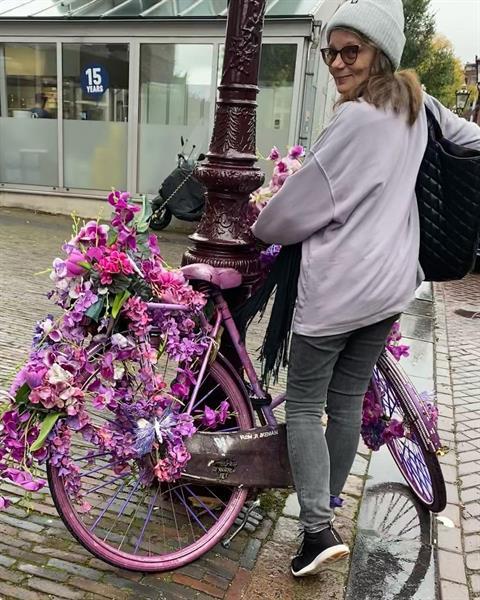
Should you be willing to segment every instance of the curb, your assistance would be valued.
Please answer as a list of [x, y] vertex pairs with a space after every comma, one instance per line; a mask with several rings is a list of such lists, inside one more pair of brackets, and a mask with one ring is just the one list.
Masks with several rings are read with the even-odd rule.
[[458, 487], [460, 475], [458, 470], [455, 409], [451, 371], [444, 293], [442, 286], [435, 283], [434, 288], [435, 324], [435, 374], [437, 403], [440, 411], [439, 426], [440, 438], [445, 445], [450, 446], [450, 452], [439, 460], [443, 471], [447, 488], [447, 507], [435, 520], [435, 541], [440, 600], [470, 600], [467, 582], [467, 574], [464, 559], [465, 553], [463, 532], [461, 522], [461, 506]]

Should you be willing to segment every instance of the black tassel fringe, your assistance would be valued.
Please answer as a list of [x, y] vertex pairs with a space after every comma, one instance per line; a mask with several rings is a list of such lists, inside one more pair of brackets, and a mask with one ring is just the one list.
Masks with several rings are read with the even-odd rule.
[[282, 248], [265, 282], [246, 302], [235, 311], [234, 316], [237, 326], [242, 333], [246, 331], [253, 320], [259, 313], [261, 319], [274, 292], [275, 296], [270, 317], [262, 345], [260, 349], [260, 359], [262, 363], [262, 383], [268, 386], [273, 375], [273, 382], [278, 382], [280, 368], [287, 366], [292, 322], [297, 296], [297, 288], [301, 262], [302, 244], [300, 243]]

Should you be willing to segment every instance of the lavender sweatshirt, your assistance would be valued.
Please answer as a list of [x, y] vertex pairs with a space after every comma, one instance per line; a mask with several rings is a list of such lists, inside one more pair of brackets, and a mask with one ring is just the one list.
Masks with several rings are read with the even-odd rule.
[[[339, 334], [369, 325], [404, 311], [423, 277], [418, 263], [419, 247], [419, 220], [415, 194], [415, 184], [427, 142], [427, 121], [423, 110], [413, 127], [409, 126], [404, 115], [395, 115], [394, 111], [378, 109], [368, 103], [361, 101], [342, 104], [308, 154], [301, 170], [291, 176], [262, 212], [253, 228], [254, 235], [265, 242], [287, 245], [303, 242], [301, 268], [293, 330], [299, 335], [318, 336]], [[426, 94], [425, 101], [440, 123], [445, 137], [456, 143], [480, 149], [480, 127], [459, 118], [433, 98]]]

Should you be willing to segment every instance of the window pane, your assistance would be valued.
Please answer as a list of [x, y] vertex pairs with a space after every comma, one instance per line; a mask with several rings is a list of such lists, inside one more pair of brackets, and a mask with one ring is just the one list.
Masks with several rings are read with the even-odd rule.
[[64, 175], [66, 187], [100, 190], [107, 190], [113, 187], [125, 190], [127, 183], [128, 88], [129, 86], [129, 56], [127, 44], [64, 44], [63, 49], [63, 99], [64, 121]]
[[6, 43], [0, 45], [0, 55], [3, 59], [0, 65], [0, 101], [2, 101], [0, 123], [0, 182], [9, 183], [54, 186], [58, 185], [58, 153], [56, 49], [55, 44], [26, 44]]
[[195, 144], [192, 157], [208, 150], [210, 126], [210, 110], [212, 63], [213, 49], [211, 45], [182, 44], [146, 44], [141, 46], [140, 77], [139, 171], [139, 190], [143, 193], [156, 193], [162, 181], [175, 166], [177, 154], [181, 147], [181, 137], [188, 140], [185, 148], [187, 155]]
[[289, 143], [289, 132], [291, 121], [291, 116], [297, 47], [297, 44], [263, 44], [262, 49], [259, 82], [260, 92], [258, 98], [257, 121], [257, 146], [264, 157], [268, 154], [272, 146], [276, 145], [282, 153]]
[[[297, 49], [297, 44], [263, 44], [262, 48], [259, 78], [259, 84], [260, 91], [258, 96], [256, 142], [257, 148], [262, 156], [267, 156], [274, 145], [283, 152], [292, 140], [288, 140], [291, 121], [291, 113]], [[224, 54], [224, 45], [220, 45], [219, 49], [218, 74], [218, 84], [221, 78]], [[262, 164], [262, 168], [268, 171], [269, 165]]]

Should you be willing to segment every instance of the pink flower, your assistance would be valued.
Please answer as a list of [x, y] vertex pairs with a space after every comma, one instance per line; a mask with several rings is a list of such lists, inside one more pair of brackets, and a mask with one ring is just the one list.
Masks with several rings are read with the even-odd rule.
[[98, 262], [95, 267], [100, 273], [100, 280], [102, 285], [110, 285], [113, 281], [113, 276], [120, 274], [128, 275], [134, 272], [132, 265], [128, 256], [124, 253], [117, 250], [113, 247], [107, 249], [103, 257]]
[[86, 263], [87, 261], [85, 256], [78, 250], [74, 249], [68, 256], [65, 262], [66, 272], [67, 276], [71, 277], [75, 277], [83, 275], [87, 270], [87, 269], [79, 263]]

